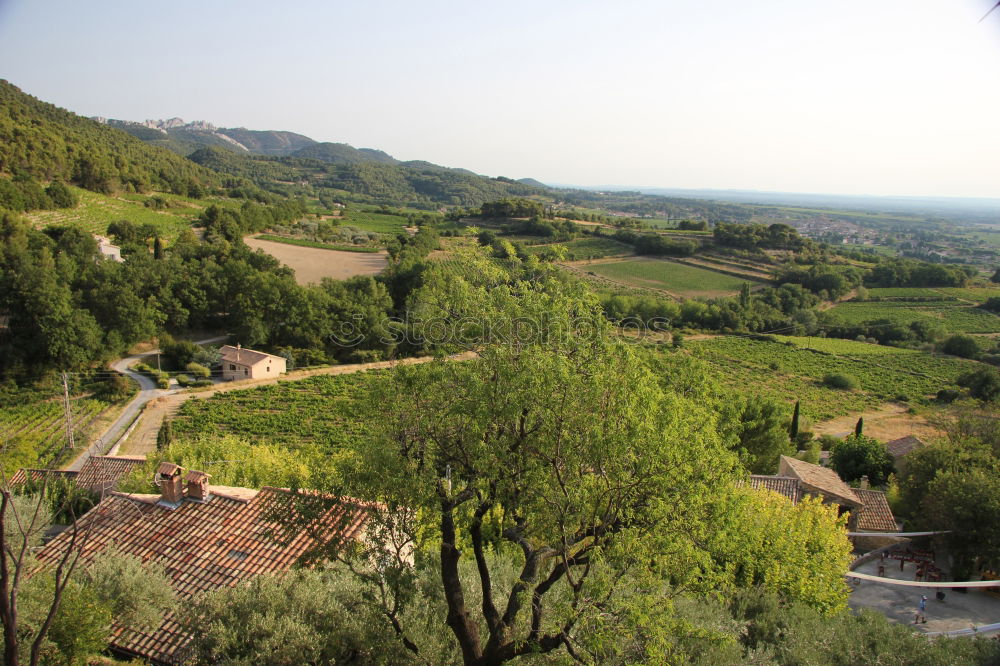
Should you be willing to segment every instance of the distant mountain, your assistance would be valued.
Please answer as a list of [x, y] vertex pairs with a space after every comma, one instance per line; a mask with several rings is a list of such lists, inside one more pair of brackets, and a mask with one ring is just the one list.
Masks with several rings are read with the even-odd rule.
[[242, 128], [219, 128], [206, 121], [186, 122], [178, 117], [165, 120], [148, 120], [141, 122], [94, 117], [96, 121], [121, 129], [146, 142], [166, 148], [186, 156], [205, 146], [218, 146], [237, 151], [266, 155], [285, 156], [316, 143], [313, 139], [293, 132], [265, 130], [261, 131]]
[[[112, 127], [75, 114], [30, 96], [5, 80], [0, 80], [0, 172], [43, 182], [58, 180], [75, 183], [85, 188], [104, 193], [127, 189], [142, 191], [153, 189], [182, 193], [199, 193], [203, 187], [216, 184], [219, 179], [211, 172], [171, 152], [149, 145], [142, 140]], [[147, 134], [160, 130], [144, 127], [143, 131]]]
[[326, 142], [322, 143], [314, 143], [296, 151], [292, 155], [296, 157], [315, 159], [332, 164], [357, 164], [369, 162], [388, 164], [398, 164], [399, 162], [383, 151], [363, 148], [358, 150], [347, 144]]
[[541, 182], [535, 179], [531, 178], [524, 178], [516, 180], [518, 181], [516, 182], [533, 187], [544, 188], [550, 187]]
[[233, 140], [250, 152], [258, 154], [280, 156], [291, 155], [308, 146], [316, 144], [314, 140], [303, 135], [288, 131], [256, 130], [250, 130], [243, 128], [222, 128], [216, 132]]

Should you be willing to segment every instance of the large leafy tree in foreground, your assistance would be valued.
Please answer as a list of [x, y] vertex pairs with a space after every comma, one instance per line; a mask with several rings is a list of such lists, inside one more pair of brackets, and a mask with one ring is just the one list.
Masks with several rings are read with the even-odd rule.
[[[620, 345], [585, 344], [573, 349], [496, 347], [486, 350], [479, 362], [433, 364], [398, 373], [384, 400], [384, 434], [364, 450], [359, 481], [385, 501], [414, 512], [406, 531], [438, 539], [440, 575], [447, 607], [447, 623], [460, 646], [466, 663], [498, 663], [526, 654], [575, 647], [575, 628], [582, 618], [599, 615], [624, 574], [668, 578], [693, 569], [695, 553], [686, 535], [696, 524], [713, 486], [732, 466], [702, 410], [683, 399], [663, 393], [641, 365]], [[497, 551], [516, 553], [520, 572], [511, 588], [494, 586], [490, 554]], [[479, 578], [473, 607], [458, 570], [463, 553], [475, 558]]]
[[[382, 585], [395, 600], [386, 606], [390, 616], [407, 591], [405, 556], [414, 545], [419, 558], [431, 553], [439, 573], [448, 626], [467, 664], [501, 663], [523, 655], [559, 650], [601, 652], [578, 633], [595, 636], [617, 590], [627, 577], [632, 588], [661, 588], [664, 581], [683, 578], [704, 564], [689, 535], [697, 530], [713, 488], [734, 469], [735, 460], [720, 444], [709, 411], [665, 390], [626, 345], [612, 341], [602, 315], [589, 297], [541, 273], [532, 280], [501, 280], [502, 274], [489, 270], [441, 285], [442, 292], [419, 296], [446, 315], [438, 322], [503, 335], [480, 350], [480, 360], [464, 363], [441, 362], [399, 369], [371, 402], [378, 407], [381, 432], [360, 449], [356, 470], [348, 475], [350, 493], [378, 499], [391, 507], [381, 518], [392, 523], [370, 531], [370, 542]], [[475, 562], [474, 583], [462, 577], [460, 563], [467, 557]], [[503, 576], [501, 562], [514, 563], [515, 576]], [[419, 638], [406, 635], [404, 643], [419, 652]], [[522, 325], [502, 325], [517, 319]]]

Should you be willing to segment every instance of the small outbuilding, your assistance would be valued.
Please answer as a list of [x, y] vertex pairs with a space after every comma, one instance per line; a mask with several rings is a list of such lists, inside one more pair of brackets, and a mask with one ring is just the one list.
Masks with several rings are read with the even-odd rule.
[[235, 347], [228, 345], [221, 347], [222, 377], [227, 381], [276, 377], [286, 372], [286, 358], [243, 348], [239, 344]]

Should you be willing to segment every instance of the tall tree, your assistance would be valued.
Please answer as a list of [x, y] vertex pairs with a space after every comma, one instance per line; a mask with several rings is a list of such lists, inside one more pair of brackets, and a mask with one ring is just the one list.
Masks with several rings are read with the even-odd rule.
[[800, 406], [800, 401], [796, 400], [794, 407], [793, 414], [789, 430], [789, 438], [794, 443], [798, 436], [799, 430]]

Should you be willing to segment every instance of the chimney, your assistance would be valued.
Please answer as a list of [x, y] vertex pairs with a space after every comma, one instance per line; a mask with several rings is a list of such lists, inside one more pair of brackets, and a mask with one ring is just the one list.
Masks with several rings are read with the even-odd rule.
[[236, 361], [239, 361], [239, 353], [241, 349], [241, 343], [238, 342], [236, 348]]
[[193, 501], [200, 502], [208, 502], [211, 498], [208, 482], [210, 475], [200, 471], [192, 470], [187, 473], [185, 478], [186, 484], [186, 496]]
[[860, 480], [859, 487], [861, 489], [869, 489], [869, 478], [867, 475], [863, 475]]
[[167, 462], [161, 462], [156, 473], [156, 483], [161, 489], [161, 496], [160, 503], [175, 507], [183, 501], [184, 497], [184, 492], [182, 476], [182, 468], [173, 463]]

